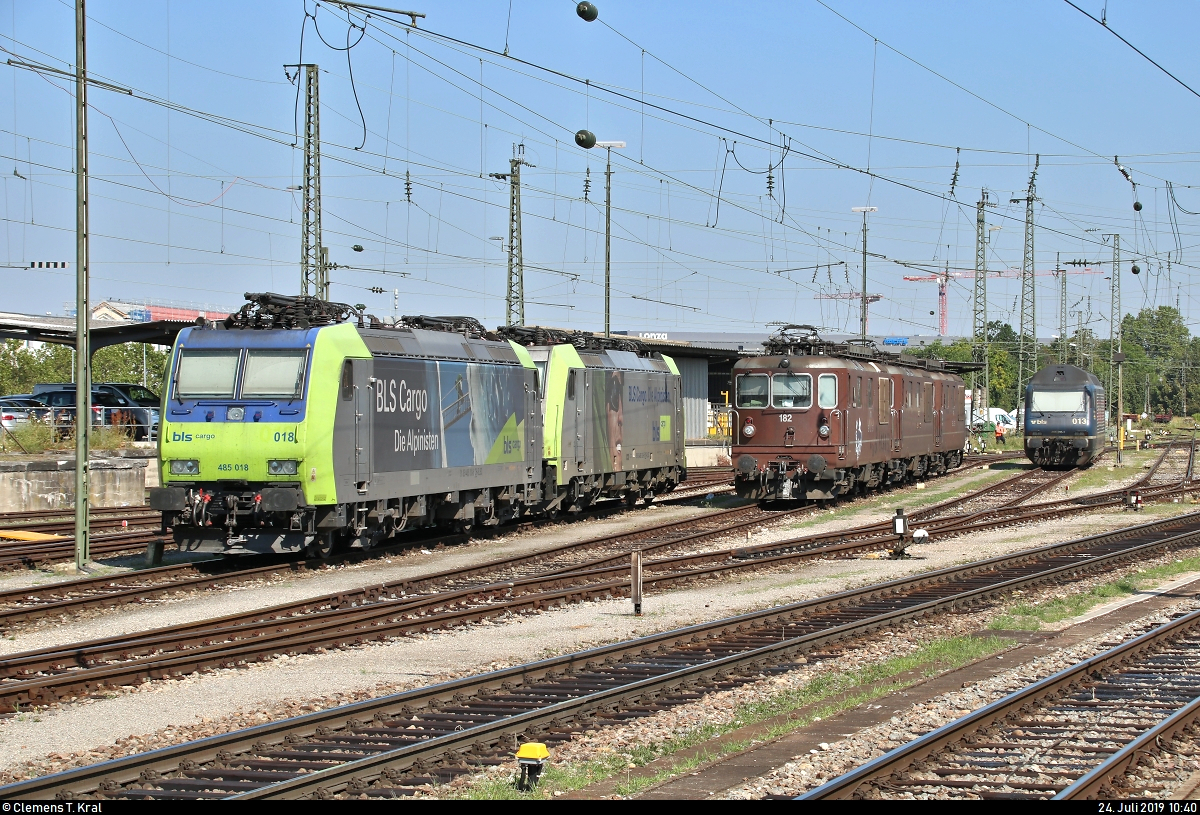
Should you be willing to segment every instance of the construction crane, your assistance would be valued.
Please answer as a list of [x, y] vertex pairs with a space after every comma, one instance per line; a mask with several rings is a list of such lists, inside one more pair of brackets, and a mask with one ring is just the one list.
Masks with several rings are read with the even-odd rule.
[[946, 270], [932, 275], [912, 276], [905, 276], [904, 281], [937, 282], [938, 290], [939, 335], [944, 336], [948, 335], [948, 313], [947, 292], [948, 282], [951, 277], [972, 277], [974, 276], [959, 272], [951, 272], [947, 264]]
[[[877, 302], [883, 299], [882, 295], [872, 294], [868, 294], [864, 297], [860, 292], [834, 292], [832, 293], [819, 293], [814, 296], [814, 299], [825, 300], [856, 300], [865, 304], [869, 304]], [[864, 331], [867, 324], [865, 316], [863, 320]], [[859, 307], [865, 309], [865, 305]]]
[[[948, 299], [947, 295], [948, 285], [951, 278], [974, 278], [974, 273], [947, 270], [930, 275], [904, 276], [904, 280], [914, 282], [937, 282], [938, 288], [939, 335], [944, 336], [948, 335]], [[1088, 267], [1069, 271], [1053, 269], [1033, 272], [1037, 276], [1056, 276], [1060, 274], [1097, 274], [1101, 271]], [[1019, 279], [1022, 275], [1022, 269], [1005, 269], [986, 272], [989, 277]]]

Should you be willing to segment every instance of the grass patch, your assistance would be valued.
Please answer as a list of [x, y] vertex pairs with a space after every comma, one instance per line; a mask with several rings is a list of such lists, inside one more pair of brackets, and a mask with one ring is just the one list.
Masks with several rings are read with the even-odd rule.
[[1084, 592], [1038, 604], [1018, 603], [1006, 613], [997, 617], [989, 626], [992, 630], [1036, 630], [1045, 624], [1052, 624], [1081, 615], [1095, 606], [1107, 601], [1131, 595], [1144, 588], [1155, 585], [1180, 574], [1200, 570], [1200, 557], [1192, 557], [1145, 569], [1115, 581], [1098, 585]]
[[[72, 434], [56, 439], [53, 429], [50, 425], [37, 422], [31, 422], [11, 430], [0, 433], [0, 451], [11, 454], [19, 454], [23, 451], [32, 454], [50, 451], [75, 451], [75, 440]], [[89, 439], [91, 450], [115, 450], [126, 446], [132, 440], [130, 434], [120, 427], [106, 426], [93, 426]]]
[[778, 582], [756, 588], [745, 589], [734, 592], [735, 596], [753, 595], [769, 591], [819, 583], [832, 580], [863, 575], [869, 573], [865, 570], [841, 572], [818, 578], [800, 578]]
[[1111, 452], [1076, 478], [1071, 485], [1072, 490], [1087, 489], [1106, 486], [1114, 482], [1125, 480], [1136, 471], [1144, 471], [1144, 464], [1153, 462], [1162, 451], [1154, 450], [1133, 451], [1128, 449], [1123, 454], [1123, 466], [1107, 469], [1115, 464], [1116, 456], [1115, 452]]
[[684, 757], [652, 776], [632, 777], [631, 771], [655, 760], [700, 745], [745, 726], [790, 714], [802, 708], [812, 708], [804, 714], [772, 725], [765, 738], [775, 738], [829, 716], [915, 684], [923, 678], [951, 670], [1011, 646], [1014, 641], [993, 635], [988, 637], [954, 637], [935, 640], [910, 653], [850, 671], [822, 674], [801, 687], [784, 690], [763, 700], [740, 706], [730, 721], [702, 725], [665, 742], [636, 745], [628, 751], [588, 761], [547, 766], [538, 789], [525, 793], [515, 789], [514, 778], [491, 777], [477, 781], [452, 797], [473, 800], [522, 800], [551, 798], [554, 792], [580, 789], [605, 779], [625, 777], [617, 786], [617, 793], [628, 796], [724, 755], [736, 753], [750, 746], [750, 741], [731, 742]]
[[[902, 503], [909, 514], [943, 501], [1000, 481], [1013, 476], [1013, 470], [1001, 471], [997, 470], [984, 477], [934, 490], [929, 489], [918, 491], [911, 487], [905, 487], [909, 492], [901, 496], [898, 491], [903, 488], [895, 488], [891, 491], [875, 495], [864, 501], [857, 501], [829, 510], [818, 511], [815, 515], [802, 522], [790, 524], [789, 529], [799, 530], [814, 524], [843, 519], [864, 512], [891, 508]], [[939, 483], [935, 481], [927, 481], [926, 484]], [[953, 471], [945, 477], [954, 475]]]

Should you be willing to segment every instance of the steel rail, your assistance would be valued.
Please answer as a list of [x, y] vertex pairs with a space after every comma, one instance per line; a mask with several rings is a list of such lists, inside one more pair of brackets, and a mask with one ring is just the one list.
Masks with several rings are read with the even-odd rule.
[[[392, 546], [341, 555], [328, 560], [292, 561], [181, 580], [158, 586], [145, 587], [136, 585], [148, 579], [168, 578], [181, 572], [193, 573], [200, 567], [214, 567], [229, 561], [210, 560], [146, 570], [120, 575], [63, 582], [52, 586], [18, 589], [0, 593], [0, 604], [9, 604], [10, 608], [0, 608], [0, 627], [41, 616], [94, 606], [136, 601], [157, 595], [242, 579], [258, 579], [271, 573], [365, 560], [395, 554], [418, 545], [425, 546], [448, 545], [465, 541], [465, 536], [456, 534], [429, 539], [416, 539]], [[676, 531], [693, 525], [759, 512], [756, 507], [737, 507], [710, 513], [700, 517], [660, 523], [625, 532], [611, 534], [474, 566], [440, 572], [384, 585], [403, 591], [412, 591], [421, 585], [450, 577], [462, 577], [535, 562], [571, 550], [580, 550]], [[130, 588], [91, 597], [68, 597], [40, 605], [11, 607], [15, 603], [39, 597], [52, 597], [123, 584], [135, 584]], [[335, 599], [345, 602], [357, 596], [355, 592], [339, 592]], [[748, 523], [765, 523], [774, 519], [758, 517]], [[363, 587], [363, 593], [382, 587]], [[321, 602], [331, 601], [327, 598], [315, 598]]]
[[[52, 614], [63, 614], [94, 607], [103, 607], [135, 602], [181, 591], [195, 590], [242, 579], [258, 579], [275, 571], [313, 568], [323, 563], [330, 565], [389, 555], [418, 544], [429, 546], [462, 542], [462, 536], [453, 535], [448, 537], [406, 542], [365, 552], [353, 552], [337, 556], [326, 561], [287, 561], [277, 564], [210, 575], [197, 573], [203, 568], [215, 568], [226, 561], [216, 559], [143, 570], [100, 578], [87, 578], [46, 586], [0, 592], [0, 631], [16, 623]], [[915, 512], [911, 517], [925, 517], [950, 505], [976, 497], [997, 485], [993, 485]], [[539, 553], [482, 565], [477, 572], [528, 562], [554, 550], [545, 550]], [[692, 519], [649, 527], [628, 533], [625, 538], [631, 539], [673, 526], [680, 527], [697, 523]], [[401, 589], [410, 591], [425, 582], [468, 573], [456, 570], [432, 575]], [[562, 551], [616, 538], [603, 538], [558, 547]], [[677, 496], [656, 500], [656, 504], [681, 502], [690, 498]], [[886, 528], [888, 523], [880, 522], [853, 531]], [[1026, 473], [1017, 473], [1002, 484], [1021, 479]], [[751, 511], [749, 506], [725, 511], [730, 513]], [[811, 510], [810, 505], [786, 513], [791, 514]], [[169, 581], [156, 585], [145, 586], [147, 580]], [[102, 589], [105, 593], [92, 595], [85, 594]], [[40, 601], [35, 605], [28, 605], [29, 600]], [[180, 579], [181, 574], [197, 576]], [[718, 517], [716, 512], [705, 518]]]
[[1101, 764], [1054, 796], [1052, 800], [1067, 800], [1094, 799], [1102, 797], [1112, 797], [1111, 788], [1114, 781], [1136, 767], [1142, 755], [1161, 751], [1161, 742], [1191, 727], [1200, 717], [1200, 696], [1180, 709], [1112, 755]]
[[[501, 572], [516, 565], [551, 559], [561, 552], [682, 529], [699, 522], [712, 522], [712, 515], [561, 546], [545, 551], [350, 592], [343, 592], [180, 626], [9, 655], [0, 666], [0, 678], [37, 677], [0, 686], [0, 702], [11, 705], [53, 701], [56, 695], [100, 681], [131, 681], [146, 676], [167, 676], [213, 665], [202, 660], [216, 657], [218, 664], [250, 658], [259, 659], [295, 645], [297, 636], [303, 636], [303, 647], [311, 646], [318, 631], [327, 636], [358, 628], [370, 619], [372, 637], [429, 629], [431, 622], [450, 625], [567, 602], [625, 593], [626, 552], [546, 571], [533, 576], [439, 592], [433, 595], [405, 596], [408, 592], [472, 574]], [[646, 562], [647, 572], [719, 562], [705, 569], [653, 575], [649, 585], [654, 589], [711, 575], [824, 556], [823, 551], [766, 559], [750, 564], [736, 562], [733, 551], [718, 551]], [[764, 522], [761, 517], [641, 547], [643, 553], [694, 543]], [[484, 607], [436, 613], [463, 603]], [[92, 667], [118, 659], [126, 663], [122, 672], [118, 666]], [[727, 517], [755, 510], [746, 508], [718, 513]], [[773, 521], [792, 513], [783, 513], [767, 520]]]
[[[1195, 611], [1023, 688], [868, 762], [800, 796], [797, 800], [826, 800], [851, 798], [865, 784], [894, 774], [976, 733], [1055, 696], [1063, 690], [1145, 654], [1172, 638], [1200, 628], [1200, 611]], [[1200, 716], [1200, 699], [1196, 699], [1151, 731], [1144, 734], [1056, 796], [1062, 798], [1085, 797], [1100, 789], [1115, 772], [1123, 772], [1136, 757], [1137, 752], [1154, 731], [1164, 727], [1180, 729], [1191, 720], [1182, 715]], [[1080, 723], [1080, 729], [1088, 729], [1091, 723]], [[985, 786], [987, 782], [980, 780], [977, 785]]]
[[[139, 633], [9, 655], [0, 666], [0, 676], [15, 680], [0, 686], [0, 704], [11, 709], [20, 704], [53, 703], [61, 694], [147, 678], [167, 678], [206, 668], [259, 660], [279, 653], [345, 644], [364, 639], [378, 639], [595, 598], [624, 594], [627, 552], [522, 578], [406, 598], [406, 591], [446, 576], [462, 577], [462, 570], [305, 600], [260, 610]], [[760, 558], [750, 562], [736, 560], [734, 551], [721, 550], [646, 562], [650, 589], [728, 573], [792, 563], [800, 560], [846, 554], [874, 546], [868, 541]], [[642, 548], [644, 552], [677, 546], [684, 542], [719, 535], [762, 520], [754, 519], [725, 528], [691, 535]], [[467, 571], [495, 571], [495, 563], [473, 567]], [[509, 559], [509, 564], [539, 558], [538, 554]], [[676, 528], [686, 522], [663, 525]]]
[[[488, 721], [417, 744], [311, 773], [247, 793], [248, 797], [296, 797], [360, 786], [408, 769], [420, 760], [433, 760], [451, 750], [487, 750], [508, 735], [615, 702], [706, 679], [746, 666], [759, 667], [787, 656], [948, 609], [968, 606], [1033, 584], [1062, 578], [1145, 556], [1154, 551], [1195, 545], [1200, 536], [1200, 512], [1113, 532], [868, 587], [623, 642], [243, 730], [0, 788], [0, 798], [9, 799], [76, 795], [103, 788], [104, 796], [122, 795], [121, 785], [150, 783], [162, 773], [194, 770], [197, 762], [216, 761], [223, 767], [245, 750], [269, 751], [267, 739], [300, 742], [343, 728], [362, 728], [362, 716], [381, 723], [411, 714], [413, 705], [426, 708], [503, 691], [507, 682], [533, 690], [573, 672], [588, 671], [586, 679], [609, 666], [619, 684], [557, 703], [564, 693], [547, 690], [551, 704], [500, 711]], [[698, 649], [710, 647], [722, 636], [743, 637], [740, 652], [709, 659]], [[798, 637], [774, 639], [774, 634], [808, 618], [810, 630]], [[619, 681], [623, 669], [632, 666], [653, 676], [626, 672], [634, 681]], [[697, 662], [680, 668], [679, 660], [688, 654]], [[822, 626], [821, 612], [834, 624]], [[170, 793], [155, 791], [154, 797], [170, 797]], [[520, 697], [532, 704], [537, 696]], [[621, 662], [625, 657], [643, 662]]]
[[[41, 543], [18, 542], [0, 543], [0, 569], [20, 567], [35, 567], [58, 560], [71, 559], [74, 555], [74, 540], [73, 538]], [[673, 492], [686, 493], [689, 489], [707, 489], [724, 494], [732, 490], [732, 483], [727, 488], [720, 482], [706, 482], [690, 485], [686, 481], [672, 492], [671, 497], [656, 497], [651, 504], [659, 506], [695, 500], [696, 496], [688, 494], [678, 495]], [[570, 520], [599, 517], [623, 511], [629, 507], [607, 500], [585, 510]], [[126, 547], [119, 546], [114, 535], [112, 543], [92, 546], [92, 551], [97, 554], [113, 554], [130, 550]], [[130, 532], [125, 534], [139, 536], [122, 540], [135, 546], [144, 544], [160, 536], [144, 532]], [[517, 526], [542, 522], [560, 522], [565, 519], [561, 517], [557, 519], [532, 519], [520, 522]], [[387, 548], [393, 551], [398, 551], [413, 542], [407, 541]], [[380, 547], [372, 551], [383, 552], [385, 547]], [[116, 525], [114, 521], [101, 522]], [[446, 538], [457, 538], [454, 534]]]

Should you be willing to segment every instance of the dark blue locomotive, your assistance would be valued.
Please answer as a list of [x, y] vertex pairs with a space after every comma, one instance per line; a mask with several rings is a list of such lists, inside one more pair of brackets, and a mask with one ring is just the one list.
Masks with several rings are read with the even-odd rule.
[[1077, 367], [1061, 364], [1046, 367], [1036, 373], [1027, 386], [1024, 399], [1024, 427], [1026, 455], [1034, 464], [1045, 467], [1066, 467], [1085, 466], [1100, 454], [1106, 443], [1106, 411], [1105, 390], [1096, 376]]

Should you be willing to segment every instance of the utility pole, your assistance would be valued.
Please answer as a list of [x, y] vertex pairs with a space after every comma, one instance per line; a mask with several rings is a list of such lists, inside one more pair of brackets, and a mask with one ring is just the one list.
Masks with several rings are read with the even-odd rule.
[[[611, 164], [611, 152], [613, 148], [622, 149], [626, 147], [626, 141], [598, 141], [593, 133], [585, 129], [575, 133], [575, 143], [586, 150], [595, 147], [602, 147], [606, 149], [607, 156], [606, 167], [605, 246], [604, 326], [606, 338], [611, 335], [610, 317], [611, 291]], [[585, 180], [585, 201], [587, 196], [588, 185]]]
[[328, 284], [327, 253], [322, 245], [320, 170], [319, 73], [317, 64], [304, 64], [290, 67], [303, 68], [305, 72], [304, 150], [304, 167], [302, 192], [301, 257], [301, 296], [312, 296], [322, 299], [329, 299]]
[[865, 344], [867, 337], [868, 310], [867, 279], [867, 237], [868, 233], [867, 222], [867, 213], [877, 211], [878, 207], [868, 206], [862, 207], [853, 207], [851, 212], [861, 212], [863, 216], [862, 245], [862, 281], [860, 311], [860, 331], [861, 339]]
[[604, 311], [604, 330], [606, 338], [610, 337], [610, 321], [611, 313], [610, 309], [611, 295], [611, 157], [611, 147], [606, 147], [606, 167], [605, 214], [605, 262]]
[[978, 373], [973, 374], [973, 407], [980, 418], [986, 417], [990, 387], [987, 323], [986, 249], [988, 241], [986, 226], [986, 207], [996, 205], [988, 199], [987, 189], [982, 189], [980, 199], [977, 205], [976, 241], [976, 254], [973, 305], [973, 321], [972, 336], [974, 361], [983, 363], [983, 392], [981, 396], [978, 378]]
[[1060, 253], [1056, 253], [1056, 265], [1055, 269], [1060, 279], [1059, 336], [1059, 363], [1067, 364], [1067, 287], [1066, 282], [1067, 276], [1060, 263]]
[[85, 0], [76, 0], [76, 191], [77, 195], [76, 274], [76, 342], [75, 367], [76, 396], [75, 431], [76, 438], [75, 487], [75, 561], [77, 570], [84, 571], [90, 558], [90, 470], [89, 466], [91, 410], [91, 351], [90, 346], [88, 168], [86, 66], [86, 19]]
[[1115, 370], [1117, 398], [1117, 465], [1122, 463], [1124, 436], [1123, 373], [1124, 356], [1123, 352], [1121, 318], [1120, 269], [1120, 234], [1104, 235], [1113, 239], [1113, 257], [1111, 270], [1110, 323], [1109, 398], [1110, 402]]
[[514, 145], [514, 154], [510, 161], [510, 173], [490, 173], [491, 177], [510, 181], [510, 206], [506, 300], [506, 325], [525, 325], [523, 274], [522, 210], [520, 194], [520, 166], [535, 167], [524, 159], [524, 144]]
[[1010, 203], [1026, 203], [1025, 236], [1021, 279], [1020, 320], [1018, 359], [1017, 402], [1023, 405], [1026, 377], [1034, 374], [1037, 368], [1037, 351], [1036, 290], [1034, 268], [1034, 203], [1036, 199], [1035, 183], [1041, 156], [1037, 154], [1025, 198], [1010, 199]]

